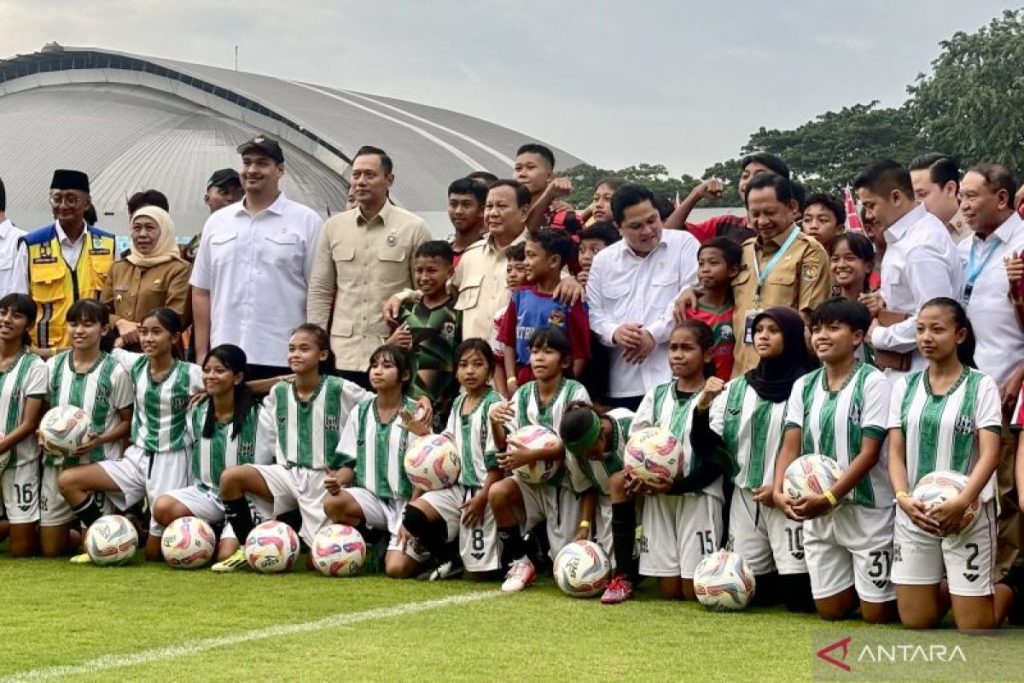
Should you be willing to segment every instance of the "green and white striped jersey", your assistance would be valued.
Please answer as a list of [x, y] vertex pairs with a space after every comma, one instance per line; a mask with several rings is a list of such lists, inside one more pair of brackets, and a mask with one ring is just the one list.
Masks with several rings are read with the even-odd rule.
[[[90, 416], [91, 421], [90, 432], [99, 435], [117, 426], [120, 422], [118, 411], [132, 407], [135, 399], [133, 384], [125, 368], [111, 355], [103, 352], [86, 372], [77, 372], [74, 367], [72, 350], [57, 354], [46, 362], [49, 378], [47, 399], [50, 407], [73, 406], [80, 408]], [[77, 464], [120, 459], [123, 449], [120, 440], [100, 446], [78, 460]], [[46, 465], [71, 465], [75, 460], [45, 456]]]
[[[199, 402], [188, 411], [187, 422], [187, 436], [191, 449], [191, 465], [193, 480], [200, 487], [219, 493], [219, 483], [224, 470], [237, 465], [256, 463], [256, 443], [258, 428], [259, 405], [253, 405], [246, 416], [238, 434], [232, 437], [234, 426], [232, 422], [226, 423], [215, 422], [211, 438], [203, 437], [203, 429], [208, 416], [210, 399], [208, 398]], [[268, 464], [272, 462], [268, 457], [258, 464]]]
[[[885, 436], [891, 390], [888, 380], [882, 372], [861, 362], [857, 362], [844, 384], [837, 392], [829, 391], [824, 367], [802, 376], [793, 386], [786, 413], [786, 428], [798, 428], [802, 430], [801, 453], [825, 455], [834, 459], [845, 469], [860, 454], [864, 437], [883, 440]], [[883, 448], [878, 462], [862, 480], [842, 500], [874, 509], [893, 506], [894, 496], [888, 473], [887, 450]]]
[[[694, 452], [690, 436], [693, 412], [698, 402], [700, 391], [683, 397], [676, 389], [676, 382], [672, 381], [655, 387], [646, 393], [634, 417], [630, 433], [647, 427], [658, 426], [668, 430], [681, 441], [683, 448], [683, 464], [681, 476], [688, 476], [693, 472], [697, 458], [703, 456]], [[712, 483], [703, 489], [702, 493], [724, 500], [721, 476]], [[698, 492], [685, 495], [700, 495]]]
[[599, 489], [602, 494], [608, 494], [608, 480], [610, 476], [622, 470], [624, 454], [634, 416], [633, 412], [623, 408], [617, 408], [609, 411], [602, 417], [611, 421], [611, 436], [601, 460], [592, 460], [583, 457], [577, 458], [580, 469], [586, 476], [591, 484]]
[[[527, 425], [543, 425], [558, 434], [562, 419], [569, 405], [575, 401], [592, 402], [585, 387], [577, 381], [571, 379], [563, 378], [553, 398], [545, 404], [540, 401], [539, 386], [536, 380], [528, 382], [522, 386], [514, 393], [511, 401], [515, 414], [512, 420], [505, 425], [507, 434], [510, 434]], [[578, 492], [587, 480], [573, 455], [567, 451], [564, 467], [545, 483], [554, 487], [570, 487]], [[493, 441], [493, 435], [489, 435], [488, 450], [497, 451]], [[584, 487], [589, 488], [589, 482]]]
[[151, 362], [148, 356], [115, 348], [112, 354], [127, 370], [134, 385], [135, 399], [131, 435], [132, 443], [143, 450], [154, 453], [183, 450], [186, 446], [186, 419], [188, 403], [193, 395], [203, 390], [202, 371], [199, 366], [175, 359], [170, 371], [158, 382], [153, 380], [150, 369]]
[[[7, 371], [0, 373], [0, 427], [3, 435], [9, 434], [23, 422], [26, 399], [33, 398], [46, 399], [47, 371], [45, 363], [36, 355], [26, 350], [18, 356]], [[17, 466], [38, 460], [40, 451], [36, 434], [33, 432], [7, 452], [10, 456], [5, 469], [13, 469]]]
[[336, 470], [341, 464], [337, 449], [342, 430], [357, 404], [373, 395], [354, 383], [335, 376], [322, 376], [317, 390], [309, 400], [304, 402], [298, 400], [293, 382], [277, 382], [264, 400], [259, 420], [258, 450], [273, 449], [273, 460], [276, 464], [297, 466], [318, 470]]
[[[905, 455], [909, 486], [911, 490], [924, 475], [936, 471], [955, 471], [967, 476], [978, 460], [978, 431], [985, 429], [999, 434], [1001, 430], [1001, 403], [998, 387], [992, 378], [979, 371], [965, 367], [962, 376], [944, 396], [933, 396], [928, 380], [926, 369], [903, 377], [896, 382], [888, 415], [888, 427], [902, 429], [905, 443]], [[994, 474], [981, 492], [981, 501], [988, 501], [994, 497]]]
[[[382, 423], [378, 412], [376, 398], [367, 398], [360, 402], [347, 420], [338, 448], [340, 466], [353, 468], [355, 472], [354, 484], [370, 491], [382, 500], [411, 497], [413, 490], [405, 471], [404, 460], [406, 450], [417, 437], [406, 429], [397, 411], [389, 422]], [[403, 407], [413, 414], [416, 409], [416, 403], [405, 397]]]
[[462, 414], [466, 398], [466, 394], [459, 394], [455, 400], [444, 433], [453, 440], [461, 459], [461, 471], [459, 483], [468, 487], [478, 488], [482, 486], [486, 478], [488, 471], [498, 467], [496, 452], [488, 447], [490, 429], [488, 415], [491, 406], [501, 401], [501, 396], [492, 389], [485, 394], [475, 408], [467, 415]]
[[776, 403], [762, 399], [750, 386], [745, 376], [740, 376], [727, 384], [723, 392], [716, 397], [711, 406], [709, 417], [711, 429], [721, 436], [727, 451], [736, 469], [733, 480], [738, 487], [750, 490], [763, 486], [773, 486], [776, 459], [780, 449], [784, 432], [787, 403], [783, 401]]

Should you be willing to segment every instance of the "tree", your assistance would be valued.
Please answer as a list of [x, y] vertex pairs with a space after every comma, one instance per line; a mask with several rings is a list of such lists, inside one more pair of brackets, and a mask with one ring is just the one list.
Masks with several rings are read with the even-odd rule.
[[923, 139], [931, 149], [952, 154], [965, 166], [983, 162], [1002, 162], [1019, 176], [1024, 171], [1024, 10], [1005, 10], [1003, 15], [972, 34], [959, 32], [939, 44], [943, 52], [932, 63], [932, 74], [920, 74], [908, 90], [912, 98], [910, 111]]
[[[687, 174], [677, 177], [671, 176], [664, 165], [658, 164], [641, 163], [615, 171], [598, 168], [588, 164], [580, 164], [561, 173], [573, 181], [573, 192], [565, 198], [570, 204], [582, 208], [589, 204], [598, 185], [604, 178], [615, 177], [630, 183], [636, 183], [649, 187], [654, 193], [673, 201], [677, 195], [682, 199], [701, 181]], [[728, 194], [715, 202], [705, 202], [705, 206], [735, 206], [739, 198]]]

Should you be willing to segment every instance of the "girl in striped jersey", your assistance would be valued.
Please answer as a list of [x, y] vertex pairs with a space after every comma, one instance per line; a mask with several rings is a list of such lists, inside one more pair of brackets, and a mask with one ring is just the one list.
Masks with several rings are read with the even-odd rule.
[[488, 497], [502, 543], [502, 564], [512, 563], [502, 587], [503, 592], [518, 592], [532, 584], [537, 576], [535, 568], [528, 556], [519, 523], [528, 530], [542, 522], [546, 523], [551, 558], [576, 537], [581, 528], [588, 530], [591, 522], [580, 519], [580, 501], [572, 483], [574, 476], [579, 478], [578, 466], [562, 446], [546, 449], [525, 449], [508, 440], [508, 435], [526, 425], [537, 424], [556, 431], [568, 406], [575, 401], [591, 402], [586, 390], [581, 384], [564, 376], [572, 361], [568, 337], [555, 326], [536, 330], [530, 337], [530, 363], [535, 379], [518, 388], [510, 401], [495, 403], [489, 412], [490, 434], [489, 450], [498, 451], [498, 464], [507, 473], [523, 465], [542, 460], [563, 463], [563, 468], [544, 484], [529, 484], [512, 475], [491, 486]]
[[46, 367], [41, 359], [29, 351], [31, 341], [27, 331], [36, 321], [37, 307], [31, 298], [23, 294], [9, 294], [0, 299], [0, 490], [9, 525], [11, 555], [15, 557], [33, 556], [36, 550], [36, 525], [40, 517], [39, 496], [40, 492], [39, 447], [35, 434], [39, 424], [46, 394]]
[[717, 379], [710, 392], [705, 386], [706, 379], [714, 375], [712, 330], [704, 322], [689, 320], [674, 328], [669, 341], [669, 362], [674, 381], [655, 387], [645, 395], [633, 420], [632, 431], [653, 426], [663, 427], [681, 439], [683, 446], [683, 468], [679, 477], [660, 486], [645, 484], [638, 478], [626, 477], [626, 492], [633, 497], [644, 495], [639, 570], [640, 575], [656, 577], [662, 598], [694, 600], [693, 575], [699, 561], [719, 548], [722, 535], [723, 490], [722, 485], [723, 464], [715, 456], [714, 442], [698, 439], [692, 428], [693, 414], [699, 403], [705, 412], [712, 402], [715, 385], [721, 391], [721, 381]]
[[[220, 479], [226, 468], [253, 463], [255, 458], [259, 405], [246, 383], [247, 357], [242, 349], [228, 343], [210, 349], [202, 366], [206, 397], [188, 409], [186, 421], [187, 440], [191, 448], [192, 485], [167, 492], [156, 500], [152, 513], [159, 523], [165, 527], [178, 518], [195, 515], [218, 528], [224, 523], [224, 507], [220, 497]], [[232, 555], [240, 546], [229, 526], [225, 526], [218, 545], [217, 556], [220, 561]], [[263, 449], [264, 457], [272, 455], [268, 449]]]
[[[288, 362], [295, 381], [282, 381], [275, 384], [266, 398], [259, 415], [255, 463], [270, 462], [274, 464], [245, 464], [226, 469], [220, 479], [220, 492], [226, 519], [242, 544], [255, 526], [247, 495], [255, 497], [254, 503], [269, 519], [298, 508], [301, 518], [300, 537], [310, 546], [315, 534], [327, 521], [324, 512], [325, 480], [344, 462], [336, 452], [342, 428], [356, 404], [372, 395], [354, 383], [332, 375], [335, 367], [328, 334], [319, 326], [304, 323], [293, 332], [288, 345]], [[211, 568], [216, 572], [230, 572], [247, 566], [243, 547]]]
[[409, 359], [398, 346], [385, 345], [377, 348], [371, 356], [369, 366], [369, 382], [377, 395], [363, 399], [349, 415], [337, 448], [338, 470], [324, 481], [329, 495], [322, 507], [332, 522], [357, 527], [369, 544], [383, 533], [390, 535], [384, 561], [386, 576], [393, 578], [408, 578], [416, 573], [425, 557], [410, 543], [411, 539], [402, 527], [403, 514], [414, 490], [405, 472], [404, 458], [407, 448], [417, 437], [429, 433], [430, 418], [414, 419], [415, 402], [405, 396], [411, 382], [411, 369]]
[[458, 484], [449, 488], [425, 493], [411, 502], [404, 512], [404, 527], [430, 555], [437, 565], [430, 578], [434, 580], [455, 577], [461, 570], [450, 546], [457, 537], [462, 565], [470, 574], [481, 574], [499, 569], [500, 563], [496, 523], [487, 502], [489, 488], [500, 480], [502, 475], [494, 452], [487, 448], [489, 427], [487, 416], [492, 405], [501, 401], [500, 395], [489, 384], [495, 368], [495, 360], [490, 344], [483, 339], [473, 338], [463, 342], [456, 350], [456, 376], [462, 391], [455, 401], [444, 432], [454, 443], [461, 456], [461, 472]]
[[[135, 402], [131, 430], [131, 443], [120, 460], [106, 460], [65, 470], [58, 477], [60, 492], [81, 522], [88, 527], [103, 514], [102, 503], [97, 493], [106, 492], [117, 509], [126, 509], [145, 498], [151, 511], [156, 499], [165, 492], [184, 487], [190, 483], [189, 457], [185, 435], [186, 410], [191, 396], [202, 389], [201, 368], [176, 358], [184, 325], [176, 312], [167, 308], [159, 308], [144, 316], [138, 329], [143, 355], [115, 349], [112, 355], [126, 368], [134, 384]], [[160, 544], [163, 526], [152, 516], [145, 551], [147, 560], [162, 561]], [[72, 564], [90, 563], [89, 555], [83, 553], [72, 558]]]
[[780, 449], [784, 432], [786, 407], [794, 383], [808, 371], [809, 363], [804, 336], [805, 324], [799, 313], [789, 307], [773, 307], [757, 315], [753, 321], [753, 346], [760, 359], [757, 367], [727, 384], [711, 405], [710, 413], [695, 412], [695, 429], [707, 422], [710, 429], [721, 437], [721, 442], [732, 463], [733, 490], [728, 515], [729, 546], [747, 561], [757, 580], [756, 600], [760, 604], [771, 604], [781, 598], [791, 611], [814, 610], [804, 554], [802, 523], [791, 520], [773, 504], [773, 488], [776, 457]]
[[[908, 628], [935, 628], [951, 605], [958, 629], [991, 629], [1000, 626], [1022, 588], [1017, 578], [993, 584], [996, 530], [995, 475], [1000, 449], [1001, 405], [998, 388], [992, 379], [973, 368], [974, 334], [963, 307], [952, 299], [940, 298], [926, 302], [917, 315], [917, 344], [929, 368], [903, 377], [896, 384], [889, 413], [890, 455], [889, 469], [896, 494], [895, 560], [892, 574], [902, 623]], [[967, 476], [967, 485], [958, 496], [928, 511], [911, 493], [922, 477], [935, 471], [953, 471]], [[974, 525], [959, 530], [967, 506], [980, 498], [981, 507]]]
[[[626, 493], [625, 476], [622, 470], [624, 453], [634, 415], [631, 411], [621, 408], [599, 412], [586, 402], [573, 402], [564, 416], [559, 430], [567, 451], [571, 453], [588, 482], [579, 488], [593, 487], [584, 493], [581, 503], [581, 519], [592, 524], [596, 541], [613, 556], [617, 573], [602, 596], [602, 604], [616, 604], [632, 597], [632, 582], [635, 577], [633, 554], [635, 543], [636, 520], [635, 503]], [[576, 540], [587, 540], [590, 528], [581, 526], [576, 536]]]
[[[859, 361], [854, 352], [862, 344], [872, 319], [865, 305], [836, 297], [820, 305], [812, 315], [811, 325], [813, 350], [824, 366], [802, 377], [794, 386], [788, 403], [783, 447], [775, 466], [774, 501], [791, 520], [803, 522], [805, 552], [817, 614], [828, 621], [844, 618], [860, 604], [862, 618], [869, 623], [883, 623], [895, 619], [895, 593], [890, 581], [892, 553], [893, 496], [882, 450], [891, 389], [882, 372]], [[814, 453], [836, 459], [843, 471], [836, 484], [821, 495], [809, 494], [793, 500], [782, 492], [785, 470], [799, 455]]]
[[[110, 328], [108, 309], [95, 299], [82, 299], [71, 305], [67, 318], [73, 349], [59, 353], [48, 361], [48, 402], [50, 407], [73, 406], [80, 408], [90, 416], [90, 428], [85, 442], [77, 449], [73, 458], [44, 454], [42, 477], [40, 532], [41, 551], [44, 556], [54, 557], [64, 553], [72, 546], [72, 523], [76, 516], [59, 491], [58, 478], [61, 473], [76, 466], [108, 460], [119, 460], [122, 456], [122, 445], [130, 430], [134, 397], [134, 388], [128, 373], [116, 359], [102, 349], [103, 340]], [[109, 504], [103, 504], [104, 509], [109, 510]], [[41, 440], [44, 451], [47, 445]]]

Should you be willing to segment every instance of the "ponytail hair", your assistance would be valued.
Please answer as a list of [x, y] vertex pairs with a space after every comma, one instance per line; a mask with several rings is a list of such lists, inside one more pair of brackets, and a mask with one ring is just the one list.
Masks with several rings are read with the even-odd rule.
[[26, 318], [26, 326], [22, 336], [22, 342], [23, 346], [30, 346], [32, 342], [29, 330], [36, 322], [38, 311], [35, 301], [29, 295], [18, 293], [4, 295], [0, 300], [0, 310], [8, 310], [14, 313], [19, 313]]
[[[249, 414], [257, 401], [247, 385], [248, 378], [247, 357], [243, 350], [237, 346], [230, 344], [221, 344], [210, 350], [203, 361], [203, 368], [213, 358], [218, 359], [230, 372], [242, 375], [242, 379], [234, 388], [234, 410], [232, 420], [231, 438], [237, 438], [240, 433]], [[213, 399], [207, 399], [208, 406], [202, 430], [202, 437], [208, 439], [213, 438], [216, 421], [217, 423]]]
[[181, 335], [184, 330], [184, 324], [180, 315], [172, 309], [165, 307], [161, 307], [151, 311], [142, 317], [140, 322], [144, 322], [151, 318], [155, 318], [160, 325], [170, 333], [178, 336], [178, 341], [172, 344], [172, 356], [176, 359], [181, 359], [183, 354], [181, 347]]
[[969, 368], [978, 369], [974, 357], [976, 346], [976, 337], [971, 323], [963, 306], [956, 300], [946, 297], [937, 297], [926, 302], [920, 310], [933, 307], [945, 308], [952, 315], [956, 330], [965, 329], [967, 334], [963, 342], [957, 345], [956, 351], [957, 357], [961, 364]]
[[322, 351], [327, 351], [327, 355], [325, 359], [321, 361], [318, 366], [318, 371], [320, 375], [337, 375], [336, 359], [330, 345], [330, 337], [327, 331], [323, 328], [317, 325], [310, 323], [304, 323], [293, 330], [292, 334], [303, 332], [311, 335], [315, 338], [318, 348]]

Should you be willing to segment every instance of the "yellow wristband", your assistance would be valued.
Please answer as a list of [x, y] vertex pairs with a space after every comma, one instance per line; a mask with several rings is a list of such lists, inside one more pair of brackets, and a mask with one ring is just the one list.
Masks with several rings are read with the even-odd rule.
[[894, 494], [896, 495], [895, 496], [896, 500], [901, 500], [900, 499], [909, 497], [909, 494], [905, 491], [899, 491]]
[[582, 520], [579, 524], [579, 528], [584, 529], [589, 529], [591, 528], [591, 524], [590, 522], [586, 520]]
[[837, 500], [831, 489], [826, 489], [823, 494], [828, 501], [831, 506], [834, 507], [837, 505]]

